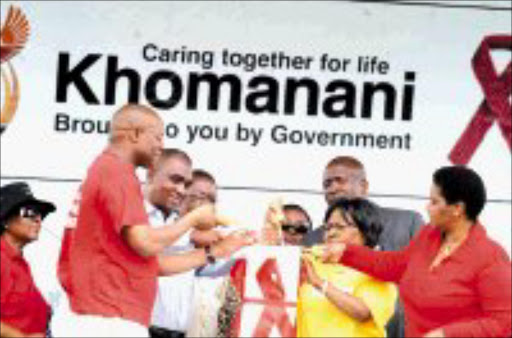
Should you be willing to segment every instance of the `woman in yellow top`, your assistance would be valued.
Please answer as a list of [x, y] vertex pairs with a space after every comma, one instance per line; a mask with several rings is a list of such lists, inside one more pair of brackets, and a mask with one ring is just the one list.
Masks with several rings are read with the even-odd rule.
[[[396, 287], [392, 284], [383, 282], [358, 271], [342, 265], [328, 265], [321, 262], [319, 255], [314, 254], [317, 250], [313, 249], [303, 257], [303, 276], [306, 281], [299, 290], [297, 337], [386, 337], [385, 326], [393, 314], [397, 295]], [[377, 210], [370, 202], [360, 199], [340, 199], [327, 210], [325, 217], [326, 229], [324, 241], [328, 243], [347, 243], [375, 247], [379, 236], [382, 231], [382, 227], [378, 220]]]

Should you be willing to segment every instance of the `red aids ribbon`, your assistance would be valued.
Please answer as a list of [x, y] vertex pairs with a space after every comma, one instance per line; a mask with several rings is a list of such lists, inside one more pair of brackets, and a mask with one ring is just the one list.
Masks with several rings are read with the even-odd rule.
[[251, 337], [269, 337], [273, 327], [277, 326], [282, 337], [296, 337], [296, 328], [290, 322], [289, 318], [285, 310], [285, 306], [295, 306], [295, 304], [285, 302], [285, 294], [280, 273], [277, 267], [277, 263], [275, 259], [268, 259], [262, 266], [256, 275], [258, 283], [262, 291], [264, 298], [264, 303], [265, 307], [258, 323]]
[[241, 327], [241, 314], [243, 306], [249, 304], [260, 304], [265, 306], [257, 325], [252, 335], [254, 337], [268, 337], [273, 327], [277, 325], [280, 332], [283, 337], [296, 337], [296, 328], [290, 322], [284, 307], [296, 307], [295, 303], [284, 301], [285, 297], [280, 275], [275, 258], [267, 260], [262, 266], [258, 272], [256, 277], [262, 291], [264, 299], [255, 299], [245, 297], [245, 291], [244, 282], [246, 277], [247, 263], [245, 259], [236, 262], [231, 271], [231, 278], [233, 285], [241, 297], [242, 303], [237, 310], [231, 326], [230, 332], [233, 337], [240, 337]]
[[501, 130], [501, 132], [511, 150], [512, 118], [512, 112], [509, 98], [512, 92], [512, 62], [509, 62], [505, 70], [498, 76], [492, 61], [491, 54], [491, 50], [500, 49], [512, 50], [512, 36], [508, 35], [493, 35], [485, 37], [473, 57], [472, 62], [472, 68], [483, 90], [485, 98], [480, 105], [472, 119], [450, 153], [449, 158], [454, 164], [467, 164], [472, 157], [492, 125], [496, 120]]

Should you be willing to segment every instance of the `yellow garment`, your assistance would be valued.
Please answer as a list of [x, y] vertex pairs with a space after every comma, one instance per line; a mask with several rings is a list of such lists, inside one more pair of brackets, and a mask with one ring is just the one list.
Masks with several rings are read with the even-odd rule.
[[360, 299], [368, 306], [372, 315], [372, 319], [362, 323], [351, 317], [337, 307], [319, 291], [309, 284], [305, 283], [300, 287], [297, 309], [297, 337], [386, 337], [385, 326], [393, 314], [397, 297], [397, 290], [393, 283], [386, 283], [375, 279], [361, 272], [342, 265], [327, 265], [311, 257], [315, 269], [320, 278], [327, 280], [336, 288]]

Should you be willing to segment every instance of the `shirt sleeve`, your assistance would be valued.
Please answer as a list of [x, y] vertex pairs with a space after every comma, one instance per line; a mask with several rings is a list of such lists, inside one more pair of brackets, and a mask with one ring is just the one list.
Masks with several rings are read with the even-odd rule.
[[370, 275], [378, 279], [385, 281], [397, 283], [399, 282], [408, 265], [410, 255], [420, 240], [425, 231], [421, 231], [414, 239], [410, 241], [409, 245], [400, 251], [376, 251], [363, 246], [353, 245], [348, 245], [342, 257], [340, 262]]
[[[512, 319], [511, 304], [512, 300], [511, 287], [512, 282], [511, 279], [512, 270], [510, 262], [508, 258], [502, 257], [499, 261], [492, 264], [479, 273], [477, 277], [476, 286], [480, 300], [482, 312], [482, 316], [468, 321], [458, 322], [447, 325], [442, 328], [446, 337], [510, 337], [512, 334]], [[504, 252], [501, 256], [506, 255]]]
[[383, 282], [371, 278], [359, 286], [355, 291], [354, 296], [362, 300], [369, 309], [372, 315], [373, 322], [380, 332], [384, 333], [386, 325], [394, 313], [395, 309], [396, 300], [398, 296], [398, 292], [395, 284]]
[[115, 173], [111, 172], [111, 175], [104, 175], [99, 188], [100, 202], [102, 204], [107, 216], [111, 220], [116, 232], [120, 234], [122, 230], [125, 226], [142, 225], [146, 225], [149, 223], [147, 214], [144, 208], [144, 204], [141, 191], [141, 186], [134, 173]]

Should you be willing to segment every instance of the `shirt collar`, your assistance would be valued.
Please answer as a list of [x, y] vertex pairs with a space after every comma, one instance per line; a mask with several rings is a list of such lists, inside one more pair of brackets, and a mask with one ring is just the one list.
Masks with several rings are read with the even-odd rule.
[[178, 218], [178, 212], [176, 211], [172, 211], [170, 212], [168, 217], [166, 218], [163, 212], [158, 208], [147, 200], [145, 199], [144, 201], [145, 209], [150, 219], [152, 218], [156, 218], [161, 219], [165, 221], [172, 220], [174, 220]]
[[113, 150], [111, 147], [107, 147], [104, 151], [104, 155], [114, 158], [121, 164], [128, 167], [135, 173], [136, 167], [133, 163], [128, 162], [124, 160], [115, 152]]
[[471, 248], [472, 246], [486, 237], [486, 233], [485, 229], [481, 224], [480, 222], [476, 222], [471, 228], [469, 232], [468, 236], [466, 240], [462, 245], [463, 247], [467, 247]]
[[147, 200], [144, 200], [144, 204], [146, 212], [147, 212], [148, 216], [152, 217], [159, 216], [163, 218], [164, 217], [163, 212], [159, 209], [157, 208]]
[[464, 258], [471, 255], [471, 253], [478, 244], [480, 242], [486, 237], [486, 229], [482, 226], [480, 222], [476, 222], [470, 229], [468, 235], [466, 239], [459, 247], [454, 253], [451, 257], [457, 259], [457, 257], [466, 259]]

